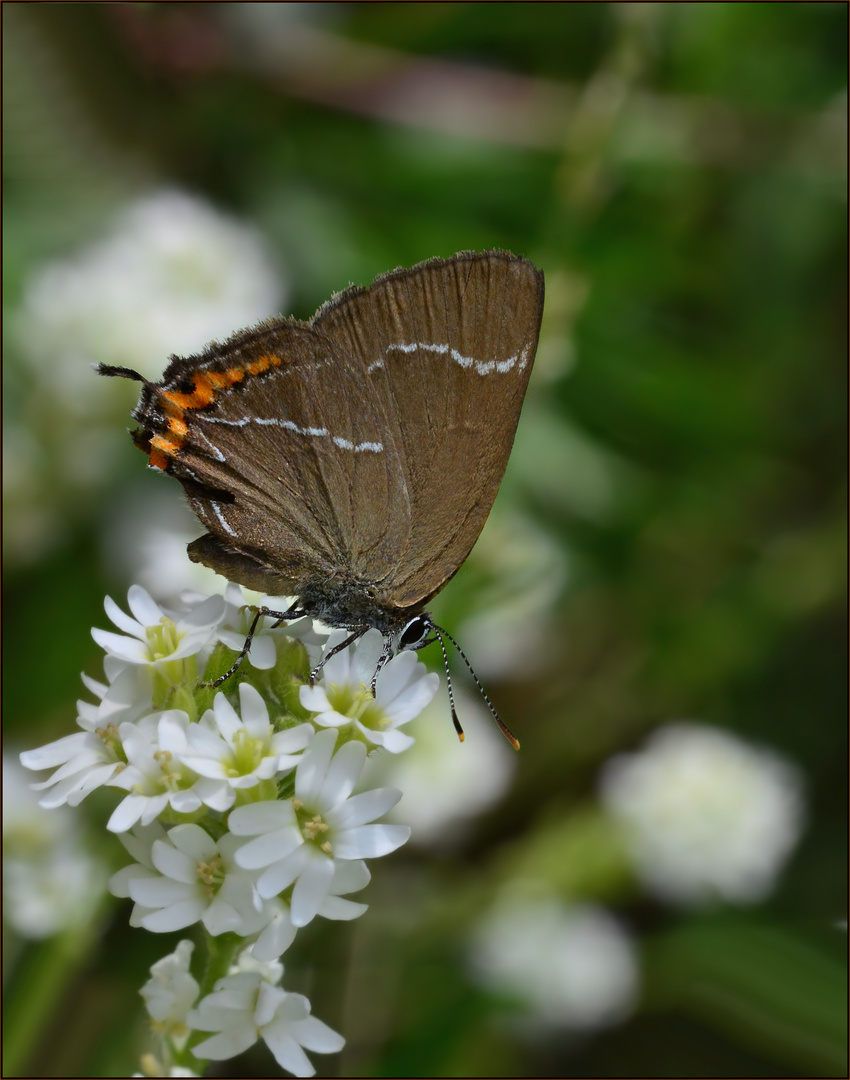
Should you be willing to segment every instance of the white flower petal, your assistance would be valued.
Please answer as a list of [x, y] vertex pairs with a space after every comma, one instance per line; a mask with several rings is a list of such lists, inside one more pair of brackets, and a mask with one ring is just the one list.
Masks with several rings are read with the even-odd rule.
[[303, 836], [294, 824], [287, 829], [261, 835], [250, 841], [240, 848], [236, 855], [236, 864], [248, 870], [264, 868], [287, 856], [303, 843]]
[[205, 777], [193, 784], [193, 789], [202, 803], [212, 809], [224, 813], [234, 804], [236, 798], [234, 789], [238, 784], [234, 785], [224, 780], [220, 780], [213, 777]]
[[413, 719], [421, 713], [434, 697], [439, 687], [439, 676], [435, 673], [430, 673], [405, 689], [398, 699], [388, 706], [387, 710], [396, 726], [402, 725]]
[[213, 937], [226, 932], [241, 932], [243, 921], [241, 914], [229, 904], [217, 897], [210, 904], [205, 911], [201, 920], [208, 931]]
[[276, 831], [295, 824], [295, 816], [291, 802], [287, 801], [266, 801], [250, 804], [238, 808], [232, 812], [228, 820], [228, 827], [235, 835], [257, 835]]
[[235, 1057], [248, 1049], [256, 1043], [258, 1038], [256, 1030], [253, 1026], [245, 1022], [238, 1027], [231, 1027], [193, 1047], [191, 1052], [200, 1059], [223, 1060]]
[[216, 843], [202, 827], [196, 824], [185, 824], [173, 827], [169, 832], [169, 840], [177, 849], [196, 862], [207, 862], [214, 858], [218, 850]]
[[384, 749], [390, 754], [399, 754], [410, 748], [415, 742], [414, 738], [394, 728], [389, 728], [384, 731], [374, 731], [366, 728], [358, 722], [357, 727], [371, 743]]
[[167, 933], [185, 928], [199, 921], [204, 911], [204, 903], [199, 899], [193, 898], [184, 900], [146, 915], [139, 920], [140, 925], [151, 932], [160, 933]]
[[168, 798], [171, 805], [176, 812], [189, 814], [200, 808], [202, 804], [199, 796], [196, 790], [192, 789], [174, 791]]
[[324, 728], [338, 729], [348, 726], [352, 722], [351, 717], [334, 710], [327, 710], [312, 718], [314, 723], [318, 726]]
[[[193, 885], [197, 884], [197, 860], [180, 850], [176, 850], [173, 844], [173, 838], [170, 833], [169, 838], [172, 842], [168, 843], [158, 840], [153, 844], [152, 853], [152, 860], [156, 869], [163, 875], [175, 881]], [[211, 842], [213, 853], [216, 846]], [[149, 903], [148, 899], [143, 901], [145, 903]]]
[[303, 756], [296, 773], [295, 787], [296, 795], [301, 801], [309, 805], [318, 799], [336, 743], [337, 736], [335, 731], [326, 730], [316, 734]]
[[291, 920], [288, 905], [278, 901], [278, 908], [269, 923], [260, 934], [253, 947], [253, 955], [260, 961], [274, 961], [283, 954], [295, 938], [297, 931]]
[[119, 898], [125, 899], [130, 898], [129, 886], [132, 881], [138, 878], [158, 878], [159, 876], [154, 870], [135, 864], [122, 868], [110, 877], [107, 884], [111, 894]]
[[371, 881], [371, 874], [365, 862], [361, 860], [336, 861], [332, 892], [339, 895], [360, 891]]
[[[128, 794], [117, 806], [110, 817], [106, 827], [109, 831], [118, 833], [126, 831], [141, 819], [149, 801], [146, 797], [132, 794]], [[166, 796], [163, 806], [168, 802]]]
[[327, 896], [334, 875], [334, 862], [331, 858], [317, 854], [312, 857], [294, 885], [291, 903], [291, 918], [294, 926], [301, 927], [308, 924], [315, 916]]
[[393, 703], [398, 696], [404, 693], [419, 662], [414, 652], [407, 650], [399, 653], [385, 666], [380, 675], [378, 684], [382, 704], [389, 705]]
[[[319, 800], [322, 806], [331, 807], [347, 799], [359, 779], [366, 756], [366, 746], [358, 741], [352, 741], [343, 745], [333, 757], [321, 786]], [[322, 736], [317, 735], [312, 744]], [[298, 786], [296, 773], [296, 792]]]
[[329, 711], [333, 711], [324, 688], [320, 683], [312, 686], [306, 684], [300, 687], [299, 694], [300, 703], [306, 709], [312, 712], [321, 713]]
[[383, 788], [371, 790], [350, 798], [327, 812], [325, 816], [329, 825], [342, 831], [371, 822], [387, 812], [398, 803], [402, 796], [401, 792], [394, 788]]
[[133, 616], [142, 627], [153, 627], [159, 625], [164, 615], [162, 608], [156, 603], [141, 585], [133, 584], [128, 591], [128, 603]]
[[138, 876], [131, 880], [128, 885], [130, 897], [136, 902], [148, 908], [161, 908], [181, 902], [188, 899], [195, 899], [194, 893], [199, 893], [199, 884], [196, 877], [194, 884], [189, 884], [163, 876], [151, 877]]
[[179, 619], [178, 626], [185, 632], [199, 631], [208, 629], [216, 625], [223, 616], [225, 608], [223, 597], [215, 595], [209, 597], [190, 612]]
[[104, 598], [104, 609], [111, 622], [126, 634], [145, 642], [145, 625], [125, 613], [109, 595]]
[[96, 628], [92, 628], [91, 633], [94, 640], [104, 650], [121, 659], [134, 664], [148, 663], [150, 659], [150, 652], [147, 644], [136, 639], [123, 636]]
[[308, 746], [315, 733], [315, 729], [308, 723], [304, 723], [276, 733], [272, 736], [271, 745], [273, 752], [277, 755], [292, 755]]
[[319, 907], [318, 914], [329, 920], [342, 921], [350, 921], [365, 913], [368, 909], [368, 905], [348, 900], [338, 896], [328, 895]]
[[323, 1022], [312, 1016], [309, 1016], [297, 1024], [296, 1036], [303, 1047], [311, 1051], [321, 1053], [334, 1053], [340, 1051], [345, 1044], [345, 1039]]
[[348, 650], [350, 657], [350, 670], [349, 681], [354, 685], [370, 685], [380, 657], [383, 651], [383, 635], [377, 630], [373, 628], [361, 637], [355, 648]]
[[213, 710], [216, 726], [223, 737], [230, 742], [242, 726], [238, 715], [224, 693], [220, 692], [215, 695], [213, 703]]
[[379, 857], [390, 853], [405, 843], [409, 837], [411, 830], [408, 826], [386, 825], [365, 825], [345, 832], [334, 838], [334, 857], [341, 859], [358, 859]]
[[263, 1032], [263, 1038], [279, 1065], [296, 1077], [310, 1077], [315, 1075], [315, 1069], [300, 1046], [289, 1032], [290, 1025], [285, 1021], [268, 1025]]
[[277, 658], [277, 653], [274, 640], [269, 634], [259, 634], [253, 639], [248, 655], [251, 665], [258, 670], [268, 670], [275, 666]]
[[291, 885], [308, 863], [310, 855], [307, 845], [302, 844], [284, 858], [270, 866], [259, 878], [257, 882], [257, 889], [261, 896], [266, 899], [277, 896], [281, 891]]
[[86, 744], [88, 736], [86, 732], [76, 732], [37, 748], [23, 752], [18, 756], [21, 762], [27, 769], [38, 770], [54, 767], [65, 763], [82, 750]]
[[254, 739], [261, 739], [268, 736], [271, 728], [267, 704], [255, 687], [248, 683], [242, 683], [239, 688], [240, 702], [240, 710], [243, 724]]

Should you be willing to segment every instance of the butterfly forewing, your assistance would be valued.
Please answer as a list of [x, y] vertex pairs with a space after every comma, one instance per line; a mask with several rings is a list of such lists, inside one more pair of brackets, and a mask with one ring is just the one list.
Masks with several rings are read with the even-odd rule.
[[468, 555], [491, 509], [507, 463], [536, 348], [543, 303], [543, 277], [528, 261], [500, 252], [463, 254], [383, 276], [367, 289], [353, 289], [335, 298], [319, 311], [311, 322], [366, 371], [375, 398], [385, 403], [386, 443], [392, 444], [410, 504], [410, 517], [387, 523], [405, 556], [390, 569], [384, 587], [386, 602], [402, 608], [423, 603], [444, 585]]

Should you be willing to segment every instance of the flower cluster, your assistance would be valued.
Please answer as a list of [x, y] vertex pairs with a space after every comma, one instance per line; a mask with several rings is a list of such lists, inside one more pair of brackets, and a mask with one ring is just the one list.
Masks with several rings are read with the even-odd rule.
[[280, 958], [301, 928], [317, 917], [350, 921], [367, 909], [349, 898], [371, 879], [365, 860], [394, 852], [410, 836], [408, 826], [376, 823], [402, 796], [394, 787], [355, 792], [370, 748], [380, 746], [395, 754], [413, 741], [399, 729], [430, 703], [439, 683], [410, 652], [397, 655], [383, 669], [374, 698], [368, 688], [381, 645], [380, 633], [370, 630], [356, 645], [329, 660], [313, 687], [307, 681], [311, 667], [340, 637], [321, 638], [307, 619], [279, 627], [264, 616], [243, 664], [217, 691], [208, 684], [228, 670], [244, 640], [247, 616], [242, 592], [232, 584], [224, 597], [188, 596], [184, 613], [166, 612], [138, 585], [129, 590], [129, 615], [108, 598], [105, 611], [119, 632], [92, 631], [105, 654], [103, 683], [83, 677], [96, 702], [79, 702], [78, 732], [20, 756], [30, 769], [55, 769], [40, 785], [42, 806], [76, 805], [94, 789], [107, 785], [124, 792], [108, 822], [134, 860], [109, 880], [112, 893], [133, 900], [131, 923], [153, 932], [172, 932], [200, 923], [210, 938], [237, 942], [242, 955], [234, 969], [233, 950], [212, 949], [203, 986], [189, 975], [189, 942], [155, 966], [144, 996], [163, 1045], [159, 1067], [171, 1071], [198, 1068], [199, 1059], [226, 1059], [262, 1038], [283, 1067], [301, 1077], [314, 1073], [303, 1048], [325, 1053], [340, 1049], [343, 1039], [311, 1015], [308, 999], [282, 990]]

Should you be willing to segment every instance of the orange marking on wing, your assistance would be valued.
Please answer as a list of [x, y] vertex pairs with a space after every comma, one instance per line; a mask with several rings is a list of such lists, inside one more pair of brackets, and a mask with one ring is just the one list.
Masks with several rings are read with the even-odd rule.
[[188, 394], [175, 391], [163, 391], [162, 396], [170, 403], [180, 409], [198, 409], [209, 405], [215, 398], [214, 388], [205, 372], [196, 372], [193, 377], [195, 390]]
[[150, 467], [158, 469], [162, 471], [166, 471], [168, 462], [168, 458], [162, 451], [155, 449], [151, 451], [148, 463]]
[[190, 408], [202, 408], [212, 403], [215, 399], [215, 391], [206, 373], [198, 373], [195, 377], [195, 392], [192, 396], [193, 400]]
[[181, 415], [174, 416], [168, 420], [168, 429], [182, 441], [188, 432], [188, 425]]
[[182, 444], [182, 440], [170, 439], [164, 436], [156, 435], [150, 439], [150, 445], [152, 449], [152, 456], [154, 451], [158, 451], [165, 455], [174, 456], [179, 452]]
[[164, 409], [169, 420], [169, 429], [182, 436], [187, 433], [182, 416], [183, 410], [202, 409], [215, 402], [217, 391], [228, 388], [243, 381], [246, 375], [258, 375], [266, 371], [272, 366], [281, 366], [281, 358], [273, 354], [264, 354], [242, 367], [234, 365], [221, 372], [197, 371], [192, 376], [195, 389], [188, 393], [171, 390], [162, 390], [161, 395], [165, 403]]

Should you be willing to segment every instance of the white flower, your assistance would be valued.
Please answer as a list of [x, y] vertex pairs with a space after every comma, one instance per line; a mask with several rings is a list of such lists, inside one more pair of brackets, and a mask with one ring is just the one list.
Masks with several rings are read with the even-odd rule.
[[[340, 728], [351, 725], [371, 744], [383, 747], [392, 753], [399, 753], [413, 744], [413, 739], [398, 729], [419, 714], [432, 699], [439, 686], [439, 676], [429, 672], [412, 651], [402, 651], [385, 665], [377, 680], [375, 696], [371, 695], [371, 682], [383, 645], [383, 636], [374, 628], [362, 636], [356, 645], [336, 654], [324, 666], [319, 684], [301, 687], [300, 696], [302, 706], [315, 713], [314, 722], [323, 727]], [[326, 650], [330, 651], [348, 635], [345, 630], [336, 630], [328, 637]]]
[[151, 979], [141, 988], [140, 993], [156, 1030], [172, 1039], [184, 1037], [188, 1032], [186, 1017], [198, 997], [200, 987], [190, 972], [190, 962], [194, 945], [189, 939], [179, 942], [174, 952], [154, 963], [151, 968]]
[[48, 811], [39, 806], [24, 773], [10, 755], [3, 754], [3, 918], [21, 936], [39, 940], [68, 928], [86, 926], [96, 908], [106, 882], [106, 868], [86, 850], [78, 816], [64, 807]]
[[607, 911], [592, 905], [568, 906], [553, 898], [517, 900], [505, 901], [488, 914], [476, 931], [471, 959], [475, 975], [483, 983], [524, 1003], [530, 1014], [529, 1019], [549, 1027], [596, 1029], [624, 1020], [634, 1004], [638, 981], [637, 966], [630, 938]]
[[224, 602], [221, 596], [213, 596], [183, 616], [166, 613], [141, 586], [132, 585], [128, 593], [128, 601], [133, 617], [126, 615], [110, 597], [106, 598], [104, 607], [111, 621], [126, 634], [121, 635], [93, 628], [92, 637], [108, 654], [129, 664], [146, 665], [157, 667], [195, 655], [210, 647], [214, 640], [214, 632], [224, 612]]
[[146, 867], [126, 868], [119, 885], [126, 889], [132, 899], [147, 911], [135, 922], [153, 932], [169, 932], [182, 929], [200, 920], [211, 935], [233, 932], [245, 935], [254, 933], [265, 925], [270, 917], [255, 889], [253, 877], [234, 863], [234, 854], [241, 841], [228, 832], [216, 842], [199, 824], [178, 825], [168, 831], [167, 838], [154, 840], [151, 850], [151, 861], [156, 874], [152, 875]]
[[299, 761], [301, 752], [315, 733], [311, 724], [301, 724], [283, 731], [275, 731], [270, 721], [267, 706], [257, 690], [248, 683], [241, 683], [239, 689], [241, 718], [222, 692], [215, 696], [212, 710], [208, 710], [198, 724], [192, 724], [185, 728], [186, 744], [178, 751], [181, 761], [198, 774], [216, 783], [218, 798], [206, 789], [202, 796], [203, 801], [219, 810], [228, 809], [234, 803], [236, 791], [256, 786], [259, 782], [289, 772]]
[[637, 865], [649, 888], [665, 899], [685, 904], [717, 899], [748, 904], [766, 897], [802, 830], [804, 811], [801, 777], [794, 767], [770, 751], [748, 746], [735, 736], [706, 726], [680, 723], [655, 732], [644, 751], [620, 756], [608, 763], [602, 776], [601, 793], [605, 805], [622, 822]]
[[351, 796], [363, 767], [366, 751], [362, 742], [347, 742], [334, 755], [337, 733], [333, 730], [318, 732], [303, 755], [295, 773], [295, 800], [263, 802], [236, 808], [230, 815], [229, 826], [236, 835], [256, 837], [237, 852], [237, 863], [248, 869], [264, 869], [257, 883], [260, 896], [271, 898], [292, 885], [291, 915], [294, 926], [305, 926], [319, 911], [330, 891], [337, 862], [376, 857], [392, 852], [407, 840], [411, 831], [405, 826], [369, 824], [396, 804], [402, 793], [388, 787]]
[[[175, 709], [147, 716], [136, 724], [124, 723], [119, 726], [119, 734], [128, 764], [111, 778], [109, 786], [120, 787], [130, 792], [114, 810], [106, 827], [113, 832], [124, 832], [137, 822], [148, 825], [169, 805], [178, 813], [192, 813], [202, 805], [206, 793], [212, 803], [220, 792], [219, 786], [200, 778], [182, 762], [178, 753], [187, 745], [185, 732], [190, 719], [185, 712]], [[210, 786], [205, 792], [204, 783]]]
[[262, 1037], [280, 1066], [296, 1076], [307, 1077], [314, 1075], [315, 1070], [302, 1048], [321, 1053], [332, 1053], [341, 1050], [345, 1040], [325, 1024], [310, 1015], [310, 1003], [304, 996], [287, 992], [277, 986], [272, 986], [257, 973], [245, 972], [223, 978], [217, 982], [213, 993], [204, 998], [189, 1016], [190, 1025], [197, 1030], [219, 1033], [194, 1047], [193, 1052], [200, 1058], [224, 1060], [243, 1052]]

